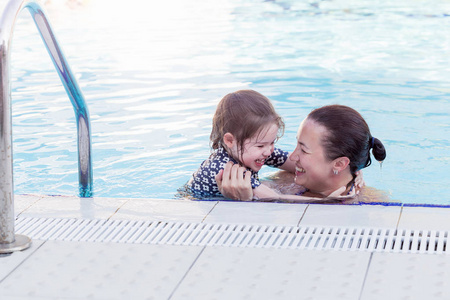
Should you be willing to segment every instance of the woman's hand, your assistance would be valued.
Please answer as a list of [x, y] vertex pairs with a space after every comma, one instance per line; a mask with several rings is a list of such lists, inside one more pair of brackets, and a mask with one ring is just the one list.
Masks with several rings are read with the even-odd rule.
[[225, 166], [225, 168], [218, 173], [215, 177], [219, 190], [224, 197], [235, 200], [251, 201], [253, 197], [253, 191], [251, 185], [251, 172], [247, 172], [245, 167], [242, 167], [237, 164], [233, 164], [232, 162], [228, 162]]

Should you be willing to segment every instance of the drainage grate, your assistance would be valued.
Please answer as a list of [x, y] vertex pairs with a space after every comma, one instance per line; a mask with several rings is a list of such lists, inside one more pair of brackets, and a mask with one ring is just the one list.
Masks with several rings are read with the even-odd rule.
[[298, 226], [260, 225], [226, 224], [175, 222], [115, 220], [102, 220], [39, 218], [19, 218], [16, 222], [16, 232], [40, 240], [53, 240], [99, 242], [158, 244], [242, 247], [253, 247], [324, 250], [387, 252], [418, 253], [446, 253], [448, 231], [408, 230], [372, 228], [361, 228]]

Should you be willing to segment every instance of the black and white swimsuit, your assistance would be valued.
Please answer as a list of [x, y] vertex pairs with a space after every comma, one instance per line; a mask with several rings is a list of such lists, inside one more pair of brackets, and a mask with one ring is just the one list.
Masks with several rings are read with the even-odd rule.
[[[200, 168], [193, 174], [193, 177], [188, 184], [190, 189], [194, 196], [200, 198], [222, 196], [219, 191], [215, 177], [222, 168], [223, 170], [227, 162], [231, 161], [236, 164], [239, 163], [231, 157], [223, 147], [221, 147], [211, 154], [211, 156], [201, 164]], [[266, 159], [264, 164], [273, 167], [280, 167], [287, 161], [289, 153], [278, 148], [275, 148], [272, 154]], [[253, 189], [262, 184], [259, 180], [258, 173], [248, 168], [246, 169], [252, 173], [251, 180], [251, 184]]]

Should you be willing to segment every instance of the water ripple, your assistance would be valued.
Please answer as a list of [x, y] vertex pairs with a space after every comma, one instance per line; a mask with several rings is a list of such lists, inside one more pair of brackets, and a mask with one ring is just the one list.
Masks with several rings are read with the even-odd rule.
[[[209, 138], [212, 117], [217, 103], [225, 94], [238, 89], [253, 88], [270, 97], [287, 124], [285, 136], [278, 143], [288, 150], [293, 150], [298, 123], [315, 107], [336, 103], [348, 105], [360, 111], [369, 123], [373, 134], [385, 142], [389, 155], [382, 168], [368, 168], [364, 175], [368, 184], [389, 192], [395, 201], [410, 202], [448, 203], [448, 187], [450, 115], [450, 36], [447, 29], [450, 25], [450, 1], [421, 1], [298, 1], [215, 1], [199, 0], [194, 2], [177, 0], [146, 2], [131, 0], [130, 5], [117, 5], [105, 0], [77, 1], [77, 6], [69, 5], [73, 1], [52, 1], [45, 4], [50, 19], [88, 103], [92, 122], [95, 192], [96, 196], [171, 198], [210, 153]], [[77, 194], [76, 128], [72, 107], [29, 16], [21, 14], [16, 29], [11, 57], [12, 69], [15, 191], [21, 193]], [[424, 185], [434, 186], [423, 200]]]

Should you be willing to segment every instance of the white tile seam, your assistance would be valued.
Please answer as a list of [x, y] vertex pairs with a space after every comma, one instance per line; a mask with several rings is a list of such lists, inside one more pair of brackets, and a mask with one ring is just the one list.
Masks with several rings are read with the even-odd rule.
[[[43, 199], [44, 196], [40, 195], [39, 195], [37, 200], [36, 200], [24, 209], [21, 211], [16, 215], [16, 219], [22, 214], [26, 212], [29, 209], [38, 202]], [[15, 199], [14, 200], [15, 202]], [[15, 210], [15, 207], [14, 208]]]
[[403, 207], [405, 206], [401, 205], [400, 210], [399, 216], [397, 222], [396, 227], [395, 227], [398, 231], [399, 225], [402, 217], [403, 211]]
[[210, 210], [203, 218], [200, 223], [203, 223], [205, 220], [211, 213], [216, 207], [219, 203], [219, 201], [216, 201], [216, 202], [212, 208]]
[[168, 300], [170, 300], [176, 292], [189, 273], [197, 262], [205, 250], [207, 246], [206, 244], [205, 246], [203, 246], [199, 253], [187, 270], [180, 280], [176, 285], [171, 293], [167, 299]]
[[308, 204], [304, 210], [301, 217], [300, 218], [297, 224], [297, 227], [299, 227], [301, 223], [301, 222], [306, 214], [307, 211], [310, 206], [310, 204]]
[[109, 221], [113, 216], [117, 214], [122, 207], [126, 204], [131, 201], [131, 199], [127, 199], [127, 201], [123, 201], [125, 202], [120, 205], [119, 206], [106, 220], [108, 220]]
[[[2, 284], [5, 279], [6, 279], [13, 273], [29, 259], [48, 241], [43, 240], [41, 244], [34, 249], [30, 254], [20, 261], [21, 262], [11, 270], [4, 278], [0, 279], [0, 285]], [[28, 251], [26, 249], [22, 251]], [[14, 253], [10, 254], [13, 255], [13, 254]]]
[[369, 260], [367, 265], [365, 274], [363, 280], [360, 293], [358, 299], [359, 300], [363, 300], [362, 297], [364, 290], [364, 289], [367, 279], [371, 264], [372, 259], [374, 254], [374, 252], [371, 252], [370, 255]]

